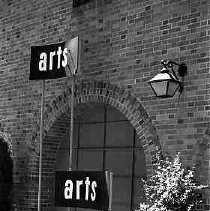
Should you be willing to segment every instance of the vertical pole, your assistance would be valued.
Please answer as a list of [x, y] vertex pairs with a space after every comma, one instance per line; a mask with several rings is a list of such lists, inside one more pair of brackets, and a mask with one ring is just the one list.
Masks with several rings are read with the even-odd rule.
[[[72, 79], [71, 94], [71, 114], [70, 129], [70, 135], [69, 150], [69, 171], [73, 170], [72, 169], [72, 159], [73, 143], [73, 128], [74, 124], [73, 126], [74, 122], [74, 92], [75, 82], [75, 78], [73, 77], [75, 77], [72, 73]], [[71, 211], [71, 209], [69, 206], [68, 211]]]
[[69, 155], [69, 171], [73, 170], [72, 169], [72, 156], [73, 140], [73, 130], [74, 124], [73, 126], [74, 122], [74, 95], [75, 81], [75, 77], [72, 73], [72, 79], [71, 94], [71, 115], [70, 130], [70, 140]]
[[44, 119], [44, 109], [45, 93], [45, 80], [43, 80], [42, 87], [42, 91], [41, 108], [41, 116], [40, 133], [40, 147], [39, 154], [40, 152], [39, 159], [39, 177], [38, 194], [38, 211], [41, 211], [41, 184], [42, 168], [42, 149], [43, 135]]
[[112, 206], [113, 192], [113, 172], [110, 172], [109, 177], [109, 209], [107, 210], [111, 211], [112, 210]]

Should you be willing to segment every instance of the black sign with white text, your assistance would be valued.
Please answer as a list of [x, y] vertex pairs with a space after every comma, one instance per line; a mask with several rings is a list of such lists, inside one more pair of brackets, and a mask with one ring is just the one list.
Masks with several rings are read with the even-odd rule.
[[76, 207], [89, 208], [99, 210], [108, 210], [109, 205], [108, 186], [107, 187], [106, 173], [97, 171], [57, 171], [55, 177], [55, 206], [62, 207]]
[[31, 80], [48, 79], [54, 79], [64, 77], [66, 76], [65, 68], [67, 64], [67, 48], [65, 48], [65, 42], [60, 43], [41, 46], [32, 46], [31, 49], [31, 56], [30, 71], [30, 75], [29, 79]]

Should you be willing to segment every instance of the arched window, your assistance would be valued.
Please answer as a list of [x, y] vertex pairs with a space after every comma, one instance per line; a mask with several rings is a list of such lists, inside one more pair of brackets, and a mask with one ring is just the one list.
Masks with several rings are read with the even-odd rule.
[[[87, 105], [82, 104], [77, 107], [75, 112], [74, 129], [73, 152], [73, 170], [93, 170], [97, 171], [104, 170], [110, 170], [114, 173], [113, 186], [113, 211], [125, 211], [137, 209], [139, 202], [143, 200], [144, 197], [141, 179], [146, 177], [146, 167], [143, 149], [134, 129], [130, 123], [121, 113], [111, 106], [100, 103], [91, 103]], [[69, 135], [67, 135], [61, 144], [57, 155], [57, 159], [55, 167], [55, 170], [68, 170], [69, 142]], [[67, 210], [66, 208], [57, 208], [56, 210], [62, 211]]]

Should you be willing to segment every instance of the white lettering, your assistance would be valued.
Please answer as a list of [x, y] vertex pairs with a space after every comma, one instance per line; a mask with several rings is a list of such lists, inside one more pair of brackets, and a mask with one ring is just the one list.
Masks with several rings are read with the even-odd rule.
[[49, 70], [52, 70], [53, 68], [53, 56], [57, 53], [54, 51], [52, 52], [50, 52], [50, 57]]
[[58, 57], [58, 59], [57, 68], [60, 69], [61, 57], [62, 51], [60, 46], [59, 45], [57, 53]]
[[97, 185], [96, 181], [93, 181], [91, 185], [91, 186], [93, 193], [91, 193], [91, 200], [94, 201], [95, 201], [96, 197], [96, 192], [95, 187], [96, 189]]
[[41, 71], [46, 71], [47, 69], [47, 54], [43, 52], [43, 53], [40, 54], [39, 69]]
[[85, 185], [86, 185], [85, 199], [87, 201], [88, 201], [89, 195], [89, 190], [90, 182], [89, 177], [86, 177]]
[[82, 179], [81, 181], [76, 181], [76, 199], [79, 200], [80, 200], [80, 187], [83, 183]]
[[73, 191], [73, 182], [71, 180], [67, 180], [65, 183], [64, 195], [65, 199], [72, 199]]
[[[95, 181], [90, 181], [90, 178], [88, 177], [87, 176], [85, 180], [79, 180], [73, 181], [69, 179], [70, 180], [66, 180], [65, 184], [64, 193], [64, 198], [68, 200], [70, 200], [74, 198], [74, 200], [81, 200], [90, 201], [94, 202], [96, 199], [96, 194], [97, 182]], [[83, 191], [84, 189], [84, 193]], [[82, 192], [82, 196], [81, 194]]]
[[63, 51], [63, 55], [64, 59], [62, 62], [62, 66], [65, 67], [66, 67], [68, 61], [67, 56], [68, 51], [66, 47]]

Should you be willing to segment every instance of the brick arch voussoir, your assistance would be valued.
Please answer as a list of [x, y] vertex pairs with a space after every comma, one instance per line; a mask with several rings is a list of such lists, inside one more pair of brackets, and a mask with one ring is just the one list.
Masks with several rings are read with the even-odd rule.
[[[129, 92], [121, 88], [116, 85], [104, 81], [88, 80], [82, 80], [75, 85], [75, 104], [95, 102], [99, 102], [111, 105], [121, 112], [130, 122], [136, 130], [142, 144], [144, 150], [146, 161], [147, 169], [149, 171], [156, 158], [156, 153], [161, 151], [159, 140], [157, 135], [155, 127], [152, 122], [148, 114], [140, 102]], [[59, 96], [53, 101], [51, 105], [47, 105], [45, 111], [44, 138], [43, 142], [50, 131], [56, 124], [58, 118], [67, 112], [70, 107], [71, 99], [71, 87], [67, 87], [63, 94]], [[34, 152], [31, 156], [30, 163], [33, 163], [37, 161], [39, 148], [38, 145], [39, 142], [37, 140], [35, 147]], [[37, 130], [35, 134], [31, 139], [39, 137]], [[53, 136], [53, 133], [50, 134]]]

